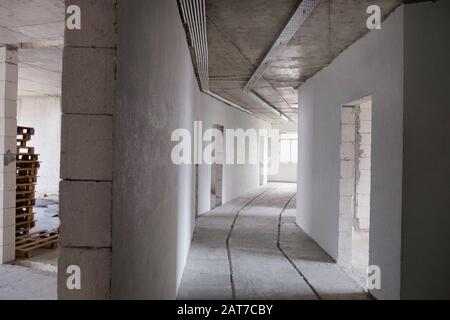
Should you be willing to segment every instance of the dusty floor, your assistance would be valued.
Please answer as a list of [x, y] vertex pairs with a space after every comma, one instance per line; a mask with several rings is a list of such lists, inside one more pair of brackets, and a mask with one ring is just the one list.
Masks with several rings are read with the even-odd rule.
[[[32, 258], [22, 259], [17, 259], [14, 265], [0, 265], [0, 300], [53, 300], [57, 299], [57, 261], [59, 253], [59, 249], [43, 249], [34, 250]], [[36, 221], [36, 226], [30, 232], [35, 232], [45, 230], [52, 230], [59, 227], [59, 222], [58, 216], [59, 206], [57, 200], [38, 200], [34, 209]]]
[[0, 300], [53, 300], [57, 299], [57, 280], [56, 273], [36, 270], [19, 266], [5, 265], [0, 265]]
[[353, 232], [352, 251], [352, 259], [350, 269], [351, 267], [351, 272], [354, 278], [359, 282], [362, 287], [367, 287], [367, 270], [369, 263], [369, 232]]
[[198, 218], [193, 240], [177, 299], [351, 299], [368, 299], [367, 295], [361, 287], [339, 267], [333, 261], [320, 247], [295, 224], [295, 184], [270, 184], [269, 186], [255, 190], [207, 213]]

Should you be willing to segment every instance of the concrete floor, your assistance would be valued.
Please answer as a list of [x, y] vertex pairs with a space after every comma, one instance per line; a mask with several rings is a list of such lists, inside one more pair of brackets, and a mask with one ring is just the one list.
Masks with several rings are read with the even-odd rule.
[[45, 272], [31, 269], [19, 266], [7, 265], [0, 265], [0, 300], [57, 300], [57, 280], [56, 273]]
[[369, 265], [369, 232], [361, 231], [357, 232], [353, 232], [352, 250], [351, 273], [357, 282], [358, 281], [365, 289], [367, 286], [367, 269]]
[[[33, 256], [30, 258], [17, 259], [14, 265], [0, 265], [0, 300], [57, 300], [57, 261], [59, 254], [59, 249], [38, 249], [33, 252]], [[58, 214], [59, 208], [58, 202], [54, 200], [38, 200], [34, 209], [36, 220], [36, 226], [31, 231], [49, 230], [57, 228], [59, 224]]]
[[295, 200], [296, 184], [273, 183], [235, 199], [224, 205], [202, 215], [198, 218], [188, 259], [178, 294], [178, 299], [186, 300], [219, 299], [365, 299], [369, 298], [363, 289], [350, 277], [309, 237], [295, 224]]

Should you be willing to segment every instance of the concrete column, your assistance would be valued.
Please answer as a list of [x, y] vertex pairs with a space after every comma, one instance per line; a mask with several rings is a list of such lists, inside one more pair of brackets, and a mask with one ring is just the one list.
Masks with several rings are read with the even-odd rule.
[[16, 49], [7, 47], [0, 47], [0, 164], [0, 249], [0, 263], [5, 263], [15, 261], [15, 205], [16, 167], [15, 163], [17, 124], [16, 120], [17, 96], [18, 70], [18, 57]]
[[[81, 30], [66, 30], [63, 64], [62, 95], [61, 177], [62, 181], [60, 185], [61, 252], [58, 269], [58, 295], [60, 299], [109, 299], [111, 290], [111, 218], [113, 147], [113, 114], [115, 97], [116, 47], [116, 2], [109, 0], [66, 0], [66, 6], [77, 5], [81, 8]], [[67, 268], [72, 265], [79, 266], [81, 273], [81, 289], [70, 290], [67, 286]]]

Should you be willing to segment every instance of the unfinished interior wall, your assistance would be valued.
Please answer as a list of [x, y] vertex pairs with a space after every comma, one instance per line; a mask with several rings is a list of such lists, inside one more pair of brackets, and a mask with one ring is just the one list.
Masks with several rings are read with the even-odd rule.
[[[263, 122], [207, 96], [199, 91], [185, 34], [179, 14], [176, 0], [137, 0], [133, 1], [119, 0], [118, 5], [119, 19], [118, 78], [117, 105], [114, 126], [115, 143], [114, 148], [113, 251], [112, 298], [174, 299], [180, 282], [190, 244], [195, 221], [195, 165], [175, 165], [171, 160], [171, 150], [177, 144], [170, 141], [173, 130], [180, 128], [188, 129], [193, 140], [194, 120], [204, 120], [203, 128], [212, 128], [213, 124], [223, 125], [225, 129], [232, 126], [247, 128], [256, 125], [261, 126]], [[223, 202], [258, 184], [258, 167], [251, 171], [224, 166], [223, 177]], [[211, 179], [211, 168], [199, 166], [198, 194], [202, 196], [198, 204], [201, 211], [210, 207]]]
[[365, 288], [367, 284], [369, 253], [369, 230], [370, 208], [371, 152], [371, 97], [366, 97], [349, 103], [343, 106], [341, 112], [341, 134], [340, 157], [340, 187], [339, 210], [338, 263], [342, 266]]
[[357, 231], [368, 231], [370, 223], [370, 192], [371, 170], [371, 151], [372, 129], [372, 101], [371, 100], [361, 103], [358, 107], [358, 112], [356, 121], [357, 125], [356, 129], [357, 141], [356, 149], [358, 165], [356, 169], [356, 190], [354, 226]]
[[17, 124], [16, 119], [18, 72], [18, 56], [16, 48], [4, 47], [0, 47], [0, 195], [0, 264], [15, 261], [15, 239], [16, 223], [15, 218], [16, 214], [15, 210], [16, 204], [16, 144]]
[[341, 131], [340, 154], [339, 207], [339, 224], [338, 247], [338, 262], [344, 266], [349, 267], [352, 257], [352, 239], [355, 216], [355, 206], [356, 162], [356, 120], [357, 106], [343, 106], [341, 110]]
[[450, 44], [448, 40], [450, 15], [450, 1], [439, 1], [435, 3], [430, 2], [407, 6], [405, 10], [405, 99], [404, 122], [404, 164], [402, 231], [402, 268], [401, 299], [450, 299], [450, 241], [449, 237], [450, 215], [450, 192], [449, 188], [450, 168], [450, 107], [448, 72], [450, 68]]
[[[82, 17], [80, 30], [66, 30], [63, 63], [62, 92], [61, 166], [60, 175], [63, 180], [60, 185], [60, 239], [61, 251], [58, 263], [58, 299], [108, 299], [111, 295], [111, 218], [113, 155], [113, 115], [115, 95], [116, 15], [115, 1], [107, 0], [67, 0], [66, 5], [80, 5]], [[67, 286], [67, 278], [72, 274], [67, 272], [68, 266], [78, 266], [81, 272], [81, 289], [70, 290]]]
[[[224, 152], [224, 143], [222, 138], [215, 137], [213, 143], [214, 157], [214, 161], [211, 167], [211, 208], [214, 208], [218, 206], [222, 205], [223, 172]], [[219, 125], [213, 125], [213, 130], [217, 130], [217, 131], [223, 138], [224, 131], [223, 126]]]
[[151, 1], [142, 0], [132, 1], [122, 0], [118, 2], [119, 20], [119, 31], [118, 50], [118, 76], [117, 111], [114, 124], [115, 136], [114, 174], [115, 180], [113, 206], [113, 265], [112, 286], [113, 298], [171, 299], [175, 297], [190, 242], [194, 219], [193, 210], [194, 171], [192, 165], [175, 165], [171, 160], [171, 150], [174, 145], [171, 141], [172, 131], [183, 127], [192, 133], [197, 85], [176, 2], [163, 0]]
[[298, 176], [297, 223], [325, 249], [334, 259], [338, 259], [340, 146], [340, 113], [343, 104], [372, 94], [373, 102], [371, 208], [370, 225], [371, 229], [370, 248], [370, 264], [377, 265], [381, 268], [382, 283], [381, 290], [371, 291], [378, 298], [398, 298], [400, 294], [400, 249], [402, 174], [402, 135], [403, 87], [403, 5], [394, 11], [382, 24], [382, 29], [372, 31], [351, 46], [340, 55], [327, 67], [318, 73], [299, 88], [299, 153]]
[[[203, 130], [210, 128], [215, 124], [219, 124], [223, 126], [224, 130], [231, 129], [242, 129], [245, 131], [252, 128], [257, 130], [270, 128], [270, 124], [258, 118], [234, 108], [226, 105], [219, 101], [200, 92], [196, 109], [196, 119], [203, 122]], [[243, 193], [259, 185], [259, 171], [260, 169], [258, 164], [246, 164], [234, 165], [225, 163], [223, 167], [223, 178], [222, 203], [225, 203]], [[205, 164], [199, 165], [198, 186], [199, 190], [198, 209], [198, 213], [203, 213], [211, 210], [209, 191], [211, 187], [211, 165]], [[254, 150], [251, 152], [258, 152], [258, 150]]]
[[17, 124], [20, 126], [31, 127], [35, 129], [35, 134], [32, 139], [32, 143], [41, 162], [39, 170], [39, 180], [36, 186], [36, 197], [42, 199], [47, 197], [58, 198], [59, 194], [60, 168], [60, 148], [61, 126], [61, 97], [32, 96], [30, 97], [19, 97], [17, 108]]

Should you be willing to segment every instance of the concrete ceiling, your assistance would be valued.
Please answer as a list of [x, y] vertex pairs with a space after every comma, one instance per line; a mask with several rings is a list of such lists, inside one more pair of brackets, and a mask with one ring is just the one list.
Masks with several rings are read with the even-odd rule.
[[14, 45], [19, 47], [19, 96], [46, 95], [59, 96], [61, 92], [62, 54], [62, 45], [54, 45], [64, 41], [64, 31], [65, 7], [64, 0], [0, 0], [0, 45]]
[[[206, 0], [210, 87], [211, 91], [255, 113], [273, 123], [284, 122], [278, 115], [270, 111], [256, 100], [244, 92], [243, 88], [279, 35], [301, 2], [297, 0]], [[280, 110], [295, 122], [297, 121], [298, 100], [297, 87], [324, 67], [350, 45], [367, 33], [366, 21], [368, 17], [366, 10], [369, 5], [378, 4], [382, 10], [383, 19], [400, 4], [401, 0], [321, 0], [316, 8], [288, 44], [284, 51], [271, 63], [260, 80], [256, 82], [253, 91], [266, 102]]]

